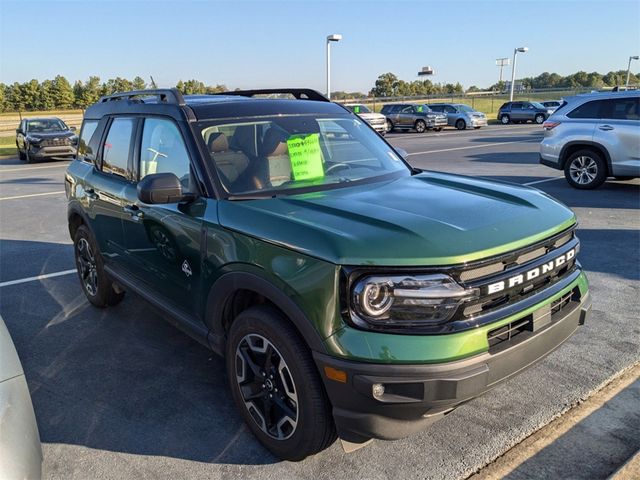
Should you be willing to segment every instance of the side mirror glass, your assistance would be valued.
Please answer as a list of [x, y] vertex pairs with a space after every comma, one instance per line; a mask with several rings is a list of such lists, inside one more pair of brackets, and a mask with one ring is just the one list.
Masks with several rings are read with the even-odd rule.
[[192, 199], [193, 195], [184, 193], [180, 181], [176, 175], [172, 173], [158, 173], [146, 175], [138, 184], [137, 189], [137, 194], [140, 201], [146, 204], [161, 204], [176, 203]]

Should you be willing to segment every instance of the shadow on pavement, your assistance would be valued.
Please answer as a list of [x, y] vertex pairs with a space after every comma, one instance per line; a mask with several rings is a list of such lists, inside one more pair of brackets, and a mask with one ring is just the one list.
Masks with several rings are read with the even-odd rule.
[[[227, 382], [223, 360], [163, 320], [157, 311], [131, 293], [118, 306], [103, 310], [90, 306], [81, 291], [75, 274], [3, 288], [0, 297], [0, 309], [20, 355], [32, 395], [42, 442], [83, 445], [91, 448], [142, 455], [166, 456], [203, 462], [222, 462], [228, 464], [268, 464], [279, 461], [263, 448], [246, 428], [232, 401]], [[39, 243], [39, 249], [64, 255], [69, 249], [69, 245]], [[33, 250], [35, 242], [11, 242], [15, 252], [21, 244], [23, 253]]]

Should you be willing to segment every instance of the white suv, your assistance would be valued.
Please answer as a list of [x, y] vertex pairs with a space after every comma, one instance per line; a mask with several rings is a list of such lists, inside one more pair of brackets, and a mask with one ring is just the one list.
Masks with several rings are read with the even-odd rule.
[[597, 93], [566, 98], [563, 104], [544, 123], [544, 138], [540, 146], [540, 163], [553, 168], [564, 170], [566, 179], [571, 186], [581, 189], [592, 189], [598, 187], [610, 176], [620, 179], [628, 179], [640, 177], [640, 90], [611, 93]]

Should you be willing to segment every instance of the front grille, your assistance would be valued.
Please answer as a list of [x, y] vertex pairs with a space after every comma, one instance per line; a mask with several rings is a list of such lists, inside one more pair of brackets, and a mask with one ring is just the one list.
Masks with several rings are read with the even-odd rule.
[[63, 138], [44, 139], [40, 142], [40, 146], [43, 147], [48, 147], [67, 146], [71, 145], [71, 142], [69, 138], [65, 137]]
[[[535, 333], [534, 326], [534, 314], [531, 314], [501, 327], [488, 332], [487, 339], [489, 346], [489, 353], [495, 353], [503, 349], [517, 344], [525, 340]], [[541, 328], [546, 328], [559, 319], [559, 313], [571, 304], [578, 304], [580, 299], [580, 290], [576, 288], [552, 302], [550, 306], [550, 320]]]

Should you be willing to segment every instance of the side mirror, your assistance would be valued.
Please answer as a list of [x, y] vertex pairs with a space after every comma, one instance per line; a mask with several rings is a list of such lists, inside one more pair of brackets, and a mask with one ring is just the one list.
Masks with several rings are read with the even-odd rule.
[[172, 173], [158, 173], [146, 175], [138, 184], [137, 189], [137, 194], [140, 201], [146, 204], [160, 204], [175, 203], [192, 199], [192, 195], [184, 193], [180, 181], [176, 175]]
[[395, 149], [397, 153], [401, 155], [402, 158], [406, 160], [408, 155], [408, 152], [405, 150], [401, 148], [397, 148], [397, 146]]
[[16, 134], [21, 134], [22, 132], [23, 131], [19, 128], [17, 129], [16, 130]]

